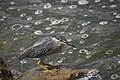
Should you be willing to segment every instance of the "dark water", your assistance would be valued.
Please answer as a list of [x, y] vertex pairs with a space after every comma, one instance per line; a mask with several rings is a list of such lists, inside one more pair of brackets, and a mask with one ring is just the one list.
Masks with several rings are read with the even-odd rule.
[[36, 61], [29, 59], [20, 62], [17, 60], [18, 56], [25, 48], [30, 46], [33, 43], [38, 40], [38, 39], [53, 33], [59, 33], [65, 35], [68, 40], [69, 41], [74, 44], [79, 48], [75, 49], [71, 49], [60, 54], [53, 55], [48, 57], [46, 60], [47, 63], [56, 64], [77, 64], [77, 66], [84, 66], [87, 68], [94, 69], [98, 69], [103, 80], [120, 80], [120, 26], [120, 0], [0, 0], [0, 56], [2, 56], [4, 60], [8, 63], [16, 79], [21, 75], [21, 72], [23, 72], [29, 69], [33, 68], [37, 66], [35, 63]]

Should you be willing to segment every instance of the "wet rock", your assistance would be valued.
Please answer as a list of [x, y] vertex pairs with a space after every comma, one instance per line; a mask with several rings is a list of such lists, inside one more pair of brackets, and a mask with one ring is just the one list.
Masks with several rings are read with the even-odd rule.
[[20, 79], [23, 80], [73, 80], [82, 76], [88, 73], [88, 70], [83, 69], [79, 70], [81, 69], [72, 70], [74, 69], [64, 68], [54, 69], [49, 72], [46, 72], [42, 71], [38, 68], [34, 69], [32, 69], [24, 73], [22, 78]]
[[7, 66], [4, 61], [3, 61], [1, 57], [0, 58], [0, 80], [13, 80], [13, 77], [11, 72], [7, 67]]

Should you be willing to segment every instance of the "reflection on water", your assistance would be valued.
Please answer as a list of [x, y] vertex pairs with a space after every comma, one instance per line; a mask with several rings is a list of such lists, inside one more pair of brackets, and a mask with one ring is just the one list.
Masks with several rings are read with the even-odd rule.
[[[73, 43], [79, 48], [66, 51], [59, 54], [54, 55], [50, 56], [45, 61], [51, 64], [66, 64], [70, 63], [74, 64], [78, 64], [82, 66], [86, 66], [88, 68], [93, 68], [98, 69], [101, 73], [102, 78], [106, 80], [116, 79], [119, 80], [120, 72], [120, 57], [119, 53], [120, 43], [120, 35], [119, 37], [120, 29], [120, 10], [119, 12], [120, 5], [120, 1], [118, 0], [64, 0], [5, 0], [1, 1], [0, 2], [0, 49], [1, 53], [0, 54], [9, 64], [14, 74], [17, 74], [17, 76], [21, 74], [20, 72], [22, 72], [28, 69], [33, 68], [37, 66], [35, 63], [36, 61], [30, 59], [19, 62], [17, 59], [19, 54], [27, 47], [28, 47], [37, 40], [52, 33], [58, 33], [62, 34], [66, 36], [69, 42]], [[17, 78], [19, 77], [14, 76]]]

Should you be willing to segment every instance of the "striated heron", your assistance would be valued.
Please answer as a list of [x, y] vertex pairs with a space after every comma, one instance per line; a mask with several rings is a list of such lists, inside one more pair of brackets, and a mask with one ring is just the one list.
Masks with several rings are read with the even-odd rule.
[[42, 38], [44, 39], [39, 40], [32, 45], [31, 47], [27, 48], [20, 54], [19, 59], [19, 60], [23, 60], [25, 58], [40, 58], [40, 61], [39, 59], [38, 64], [39, 66], [47, 71], [48, 71], [50, 70], [46, 68], [45, 65], [49, 66], [53, 66], [49, 64], [45, 64], [43, 61], [43, 60], [46, 56], [50, 56], [49, 55], [58, 53], [64, 51], [65, 47], [65, 45], [69, 45], [70, 46], [75, 47], [75, 46], [69, 43], [68, 42], [64, 36], [59, 34], [55, 35], [53, 35], [46, 37]]

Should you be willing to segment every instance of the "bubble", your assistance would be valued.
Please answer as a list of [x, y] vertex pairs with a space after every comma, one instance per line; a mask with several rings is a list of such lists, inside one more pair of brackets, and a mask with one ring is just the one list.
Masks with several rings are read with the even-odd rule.
[[67, 52], [63, 52], [60, 54], [65, 54]]
[[44, 29], [49, 30], [53, 29], [51, 28], [53, 27], [47, 27]]
[[13, 38], [14, 41], [18, 40], [18, 38]]
[[30, 15], [27, 19], [28, 21], [32, 20], [32, 17]]
[[74, 9], [77, 8], [77, 5], [73, 5], [69, 6], [70, 9]]
[[59, 10], [64, 8], [62, 7], [64, 6], [62, 6], [58, 7]]
[[117, 15], [117, 12], [114, 12], [113, 15]]
[[70, 20], [67, 18], [63, 18], [62, 17], [61, 22], [68, 22]]
[[12, 30], [18, 30], [22, 28], [24, 26], [20, 24], [15, 24], [12, 26]]
[[49, 3], [48, 3], [46, 4], [45, 4], [43, 8], [48, 9], [52, 7], [53, 6]]
[[0, 19], [0, 21], [4, 21], [6, 19]]
[[73, 51], [68, 51], [69, 54], [73, 54]]
[[120, 60], [119, 59], [118, 64], [120, 64]]
[[116, 18], [120, 18], [120, 14], [118, 14], [114, 17]]
[[84, 44], [85, 42], [86, 41], [82, 40], [81, 39], [80, 44]]
[[111, 79], [117, 79], [119, 76], [117, 74], [113, 74], [112, 76], [111, 74]]
[[22, 47], [21, 46], [20, 50], [24, 50], [26, 48]]
[[85, 33], [85, 30], [81, 30], [83, 31], [80, 31], [80, 33]]
[[104, 5], [100, 8], [106, 8], [106, 6]]
[[12, 1], [12, 2], [9, 3], [12, 4], [12, 5], [16, 3]]
[[79, 0], [78, 3], [80, 5], [85, 5], [89, 3], [89, 1], [85, 0]]
[[33, 33], [36, 35], [40, 35], [44, 33], [40, 30], [38, 30]]
[[63, 60], [59, 60], [56, 62], [61, 63], [63, 62]]
[[99, 22], [99, 25], [104, 25], [108, 24], [108, 21], [103, 21]]
[[92, 55], [88, 55], [84, 57], [89, 58], [92, 57], [90, 56]]
[[28, 28], [30, 27], [30, 25], [26, 25], [23, 27]]
[[21, 64], [24, 64], [28, 62], [25, 60], [20, 61]]
[[85, 54], [88, 53], [88, 50], [84, 49], [80, 49], [82, 50], [79, 50], [79, 53]]
[[7, 18], [7, 16], [2, 16], [3, 19]]
[[110, 50], [106, 51], [106, 54], [112, 54], [113, 52], [113, 50]]
[[109, 0], [109, 2], [114, 2], [114, 0]]
[[40, 10], [36, 10], [38, 11], [35, 11], [36, 16], [37, 15], [42, 13], [44, 11]]
[[9, 63], [12, 63], [14, 61], [12, 60], [9, 60], [5, 62]]
[[89, 23], [83, 23], [80, 25], [85, 26], [89, 25], [87, 24]]
[[13, 10], [14, 8], [15, 7], [10, 7], [6, 10]]
[[84, 39], [89, 37], [89, 34], [83, 34], [81, 38], [83, 38]]
[[72, 41], [72, 39], [67, 39], [68, 42]]
[[110, 8], [114, 8], [118, 6], [116, 5], [110, 5]]
[[50, 33], [55, 33], [55, 31], [51, 31]]
[[67, 3], [69, 1], [67, 0], [61, 0], [62, 3]]
[[40, 21], [37, 21], [33, 24], [38, 25], [39, 25], [43, 22]]
[[20, 17], [25, 17], [26, 15], [26, 13], [21, 13]]
[[95, 0], [96, 3], [102, 1], [100, 0]]
[[61, 20], [55, 20], [50, 22], [53, 22], [49, 25], [54, 25], [62, 23], [61, 22]]

